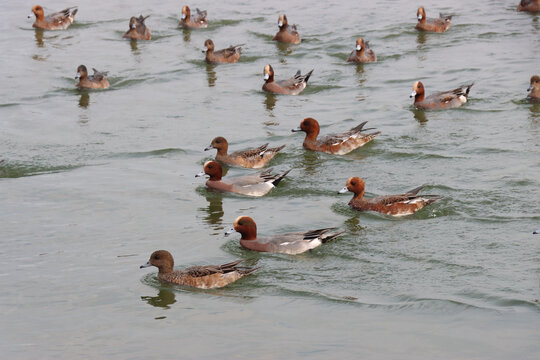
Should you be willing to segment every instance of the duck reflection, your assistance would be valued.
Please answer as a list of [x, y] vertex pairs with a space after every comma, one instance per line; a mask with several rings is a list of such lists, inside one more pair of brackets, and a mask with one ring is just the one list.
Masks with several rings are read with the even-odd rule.
[[427, 36], [426, 38], [426, 33], [423, 31], [418, 31], [417, 36], [418, 49], [421, 49], [422, 47], [426, 42]]
[[296, 47], [295, 45], [288, 43], [276, 42], [276, 47], [277, 45], [279, 55], [282, 56], [287, 56], [292, 54]]
[[43, 29], [35, 29], [35, 37], [36, 43], [38, 47], [43, 47], [45, 46], [43, 41], [44, 31]]
[[186, 28], [182, 28], [183, 36], [183, 40], [186, 42], [190, 42], [191, 40], [191, 33], [190, 29]]
[[79, 107], [83, 108], [87, 108], [89, 106], [90, 98], [89, 93], [86, 91], [82, 91], [81, 95], [79, 99], [79, 104], [78, 102]]
[[215, 70], [216, 66], [215, 64], [208, 64], [207, 62], [206, 67], [207, 76], [208, 86], [211, 87], [215, 86], [215, 83], [217, 79], [217, 75]]
[[366, 81], [364, 66], [362, 63], [359, 63], [355, 65], [356, 67], [356, 75], [358, 80], [358, 84], [361, 85]]
[[300, 164], [296, 165], [301, 168], [303, 167], [307, 175], [318, 175], [323, 165], [323, 161], [320, 157], [320, 152], [305, 150]]
[[157, 296], [141, 296], [141, 300], [146, 301], [150, 305], [157, 307], [168, 309], [171, 307], [169, 305], [173, 305], [176, 301], [174, 292], [168, 289], [160, 289]]
[[275, 94], [273, 93], [266, 92], [265, 95], [264, 103], [267, 111], [268, 111], [271, 113], [272, 117], [273, 115], [272, 111], [274, 110], [277, 100], [277, 98]]
[[213, 229], [217, 231], [216, 235], [217, 234], [221, 234], [224, 227], [223, 224], [223, 215], [224, 215], [222, 194], [215, 192], [208, 192], [205, 196], [208, 202], [208, 206], [204, 208], [199, 208], [199, 212], [204, 213], [203, 221], [207, 224]]
[[428, 121], [428, 119], [424, 110], [420, 110], [417, 109], [413, 110], [412, 109], [414, 119], [415, 119], [420, 123], [424, 123]]
[[540, 119], [540, 103], [534, 103], [529, 107], [530, 115], [530, 119], [534, 121], [539, 121]]
[[344, 222], [344, 226], [346, 229], [346, 233], [352, 235], [359, 235], [362, 230], [364, 229], [360, 224], [360, 216], [358, 215], [348, 219]]
[[138, 51], [137, 40], [133, 39], [131, 39], [129, 43], [130, 43], [130, 45], [132, 52], [137, 53], [138, 53]]

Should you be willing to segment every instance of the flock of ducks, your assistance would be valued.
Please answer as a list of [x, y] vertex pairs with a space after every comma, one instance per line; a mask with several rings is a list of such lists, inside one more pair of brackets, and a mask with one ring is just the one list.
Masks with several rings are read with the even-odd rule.
[[[267, 143], [256, 148], [228, 153], [228, 141], [222, 137], [216, 137], [205, 150], [217, 149], [215, 160], [204, 163], [203, 171], [195, 176], [209, 176], [205, 186], [211, 189], [256, 197], [263, 196], [272, 190], [291, 170], [273, 175], [271, 168], [252, 175], [223, 179], [223, 169], [221, 165], [258, 169], [267, 165], [286, 145], [270, 148]], [[232, 228], [226, 232], [226, 236], [235, 231], [241, 234], [240, 246], [253, 251], [292, 254], [299, 254], [315, 248], [334, 239], [343, 233], [335, 228], [327, 228], [262, 237], [258, 236], [255, 220], [247, 216], [240, 216], [235, 220]], [[158, 278], [164, 282], [200, 288], [220, 288], [254, 272], [258, 269], [239, 266], [242, 260], [220, 265], [196, 266], [181, 270], [174, 270], [174, 259], [167, 250], [159, 250], [152, 253], [149, 260], [141, 268], [155, 266], [159, 269]], [[358, 177], [350, 177], [340, 193], [350, 192], [354, 194], [348, 206], [360, 211], [373, 211], [392, 216], [410, 215], [441, 198], [437, 195], [418, 195], [423, 185], [401, 194], [365, 198], [365, 181]], [[374, 139], [380, 132], [366, 132], [375, 128], [365, 128], [366, 121], [346, 132], [319, 137], [320, 128], [316, 119], [306, 117], [293, 132], [305, 132], [303, 147], [309, 150], [338, 155], [344, 155], [364, 145]], [[426, 96], [422, 82], [416, 81], [413, 86], [414, 106], [419, 109], [441, 109], [458, 107], [465, 104], [473, 83]], [[263, 90], [277, 94], [298, 95], [305, 89], [313, 70], [303, 75], [299, 71], [291, 78], [278, 81], [274, 80], [274, 70], [269, 63], [263, 68], [264, 78]], [[65, 30], [72, 24], [79, 8], [71, 7], [45, 16], [42, 6], [36, 5], [31, 8], [36, 19], [32, 27], [50, 30]], [[212, 40], [208, 39], [204, 44], [206, 51], [205, 60], [209, 63], [236, 63], [240, 57], [242, 44], [216, 51]], [[106, 73], [94, 69], [94, 75], [89, 75], [86, 66], [80, 65], [77, 69], [77, 87], [88, 89], [105, 89], [110, 86]], [[419, 31], [444, 32], [450, 28], [452, 16], [441, 15], [437, 18], [428, 18], [424, 7], [419, 7], [417, 13], [418, 21], [416, 27]], [[298, 44], [302, 41], [296, 25], [289, 25], [285, 14], [280, 14], [278, 20], [279, 30], [272, 40], [285, 43]], [[194, 15], [188, 6], [183, 6], [179, 26], [188, 29], [207, 28], [207, 11], [196, 10]], [[147, 17], [131, 17], [128, 30], [122, 37], [134, 40], [151, 40], [151, 31], [145, 24]], [[355, 48], [348, 57], [348, 62], [369, 63], [378, 61], [376, 55], [363, 38], [358, 37]], [[540, 102], [540, 76], [534, 75], [530, 81], [528, 101]], [[540, 12], [540, 0], [521, 0], [517, 11]]]

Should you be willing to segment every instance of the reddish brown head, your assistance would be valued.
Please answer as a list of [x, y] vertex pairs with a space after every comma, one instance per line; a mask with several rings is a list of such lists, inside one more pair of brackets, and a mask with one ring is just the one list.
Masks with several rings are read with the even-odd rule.
[[32, 11], [36, 17], [37, 20], [43, 20], [44, 18], [44, 11], [41, 5], [35, 5], [32, 7]]
[[356, 51], [359, 52], [363, 52], [365, 49], [365, 43], [362, 37], [359, 37], [356, 41]]
[[304, 131], [306, 134], [306, 139], [308, 139], [315, 140], [320, 132], [320, 128], [318, 123], [316, 119], [310, 118], [306, 118], [301, 121], [301, 122], [299, 127], [295, 129], [291, 130], [294, 132], [300, 131]]
[[228, 144], [227, 140], [223, 137], [219, 136], [219, 137], [214, 138], [211, 143], [208, 147], [203, 150], [211, 150], [209, 149], [213, 148], [217, 149], [219, 153], [224, 155], [227, 154], [228, 148]]
[[425, 10], [423, 6], [420, 6], [417, 11], [417, 18], [419, 22], [424, 23], [426, 22], [426, 15]]
[[212, 40], [211, 39], [207, 39], [204, 44], [204, 45], [207, 49], [207, 51], [214, 51], [214, 44]]
[[348, 179], [346, 186], [347, 190], [354, 193], [354, 198], [358, 198], [362, 199], [364, 197], [365, 189], [365, 183], [363, 179], [359, 177], [352, 177]]
[[278, 27], [281, 29], [286, 29], [288, 24], [287, 18], [285, 14], [280, 14], [278, 20]]
[[204, 173], [210, 176], [209, 180], [213, 181], [217, 181], [221, 180], [222, 176], [222, 168], [220, 164], [218, 162], [214, 161], [207, 161], [204, 165]]
[[257, 229], [256, 224], [253, 219], [247, 216], [239, 216], [234, 222], [233, 226], [235, 230], [241, 234], [241, 240], [255, 240], [257, 237]]
[[425, 91], [422, 82], [418, 81], [413, 84], [413, 91], [410, 96], [415, 98], [415, 101], [421, 101], [424, 99], [424, 95]]
[[274, 80], [274, 71], [271, 65], [269, 64], [267, 64], [264, 68], [263, 74], [264, 72], [264, 78], [266, 83], [273, 82]]
[[86, 66], [84, 65], [79, 65], [77, 69], [77, 73], [75, 78], [78, 79], [83, 79], [87, 78], [88, 75]]
[[174, 260], [172, 256], [168, 251], [164, 250], [157, 250], [152, 253], [148, 262], [140, 266], [140, 268], [146, 268], [144, 267], [154, 266], [158, 268], [160, 274], [169, 273], [173, 271], [174, 264]]
[[189, 21], [190, 19], [190, 8], [186, 5], [182, 7], [181, 18], [183, 21]]

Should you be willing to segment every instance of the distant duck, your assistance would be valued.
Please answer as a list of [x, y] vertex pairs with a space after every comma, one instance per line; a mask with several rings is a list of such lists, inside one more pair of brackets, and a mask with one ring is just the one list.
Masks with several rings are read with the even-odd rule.
[[359, 177], [352, 177], [348, 179], [346, 186], [338, 193], [344, 193], [348, 191], [353, 192], [354, 195], [349, 204], [353, 209], [363, 211], [373, 211], [393, 216], [402, 216], [412, 214], [426, 206], [442, 198], [437, 195], [418, 195], [418, 193], [424, 186], [418, 187], [402, 194], [379, 196], [372, 198], [364, 198], [365, 188], [365, 181]]
[[271, 65], [267, 64], [264, 68], [264, 76], [265, 82], [262, 89], [268, 92], [279, 94], [298, 95], [306, 88], [308, 81], [313, 71], [313, 69], [306, 74], [302, 76], [300, 70], [292, 77], [286, 80], [274, 81], [274, 71]]
[[423, 6], [420, 6], [417, 11], [417, 16], [418, 22], [415, 28], [422, 31], [439, 32], [444, 32], [450, 28], [452, 16], [444, 16], [443, 14], [439, 14], [439, 18], [427, 18], [426, 15], [425, 10]]
[[381, 132], [365, 133], [363, 131], [372, 130], [375, 128], [364, 129], [364, 125], [368, 122], [366, 121], [344, 133], [332, 134], [318, 139], [320, 128], [317, 120], [310, 118], [304, 118], [301, 122], [299, 127], [291, 130], [294, 132], [304, 131], [306, 135], [302, 146], [308, 150], [324, 152], [332, 154], [343, 155], [348, 153], [364, 145], [369, 142]]
[[216, 160], [228, 165], [239, 166], [247, 168], [261, 168], [267, 164], [275, 155], [285, 147], [285, 145], [273, 148], [268, 148], [268, 143], [253, 149], [241, 150], [228, 154], [228, 141], [223, 137], [220, 136], [213, 139], [210, 145], [204, 149], [205, 151], [210, 150], [213, 148], [217, 149]]
[[413, 91], [409, 97], [414, 97], [414, 106], [418, 109], [435, 109], [454, 108], [459, 107], [466, 103], [468, 98], [469, 92], [474, 83], [462, 86], [458, 88], [433, 94], [425, 97], [425, 90], [422, 82], [418, 81], [413, 84]]
[[373, 50], [369, 48], [369, 42], [365, 42], [363, 38], [359, 37], [356, 41], [356, 48], [351, 53], [347, 61], [349, 62], [364, 63], [376, 62], [377, 58]]
[[517, 11], [538, 12], [540, 12], [540, 0], [521, 0], [520, 3], [517, 8]]
[[527, 97], [528, 100], [532, 102], [540, 102], [540, 76], [536, 75], [535, 75], [531, 77], [530, 81], [530, 85], [527, 91], [531, 91], [530, 92]]
[[289, 26], [288, 23], [287, 18], [285, 14], [281, 14], [278, 19], [278, 24], [279, 30], [276, 34], [272, 40], [275, 41], [286, 43], [298, 44], [302, 41], [298, 32], [295, 24]]
[[282, 179], [291, 171], [289, 170], [279, 174], [272, 174], [270, 169], [256, 174], [230, 178], [222, 181], [223, 171], [221, 165], [215, 161], [207, 161], [204, 165], [203, 172], [197, 174], [196, 177], [200, 177], [206, 175], [210, 176], [205, 185], [209, 188], [225, 192], [230, 192], [248, 196], [252, 196], [257, 197], [266, 195], [268, 193], [279, 184]]
[[94, 75], [88, 76], [87, 69], [85, 65], [80, 65], [77, 69], [77, 74], [75, 79], [79, 79], [79, 82], [75, 85], [80, 88], [97, 89], [99, 88], [104, 89], [108, 88], [110, 85], [107, 76], [108, 72], [100, 72], [93, 67]]
[[[77, 7], [73, 7], [67, 8], [55, 13], [45, 16], [44, 13], [43, 7], [39, 5], [34, 5], [32, 8], [32, 13], [35, 15], [36, 19], [32, 27], [49, 30], [62, 30], [66, 29], [73, 23], [75, 15], [79, 9]], [[27, 16], [30, 18], [32, 15]]]
[[160, 280], [168, 283], [198, 288], [203, 289], [220, 288], [232, 283], [253, 272], [259, 268], [241, 268], [236, 266], [244, 260], [238, 260], [233, 262], [220, 265], [192, 266], [183, 270], [174, 270], [174, 260], [170, 252], [163, 250], [157, 250], [152, 253], [148, 262], [139, 267], [144, 268], [154, 266], [159, 269], [158, 276]]
[[240, 47], [243, 45], [230, 46], [227, 48], [219, 50], [214, 50], [214, 44], [211, 39], [207, 39], [204, 44], [206, 48], [206, 55], [205, 59], [207, 63], [235, 63], [239, 60], [241, 53], [242, 48]]
[[196, 14], [192, 16], [190, 9], [186, 4], [182, 9], [181, 16], [181, 20], [179, 24], [180, 27], [191, 29], [192, 28], [207, 28], [207, 10], [201, 11], [196, 7]]
[[141, 15], [137, 18], [132, 16], [129, 23], [129, 30], [122, 37], [134, 40], [151, 40], [151, 34], [150, 29], [146, 26], [144, 22], [149, 16], [144, 17]]

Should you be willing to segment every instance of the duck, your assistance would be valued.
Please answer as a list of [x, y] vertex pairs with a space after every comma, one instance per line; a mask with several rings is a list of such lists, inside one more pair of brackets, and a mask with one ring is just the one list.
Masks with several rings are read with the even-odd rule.
[[235, 230], [241, 234], [240, 245], [244, 248], [260, 252], [280, 253], [293, 255], [300, 254], [333, 240], [346, 231], [334, 231], [338, 228], [324, 228], [306, 231], [280, 234], [264, 237], [258, 237], [256, 223], [251, 217], [245, 216], [240, 216], [234, 222], [233, 227], [226, 232], [225, 236], [231, 235]]
[[535, 75], [531, 77], [530, 81], [530, 85], [527, 91], [531, 92], [528, 94], [527, 99], [532, 102], [540, 102], [540, 76], [536, 75]]
[[421, 31], [437, 32], [439, 33], [444, 32], [450, 28], [452, 16], [444, 16], [443, 14], [439, 14], [439, 18], [427, 18], [424, 7], [420, 6], [417, 11], [417, 16], [418, 22], [415, 28]]
[[369, 48], [369, 42], [365, 41], [361, 36], [356, 41], [356, 48], [351, 53], [347, 61], [349, 62], [364, 63], [376, 62], [377, 58], [373, 50]]
[[343, 193], [348, 191], [353, 192], [355, 196], [349, 201], [349, 206], [356, 210], [363, 211], [373, 211], [397, 217], [414, 214], [415, 212], [432, 203], [441, 199], [439, 195], [417, 195], [418, 192], [423, 189], [424, 185], [417, 187], [402, 194], [379, 196], [372, 198], [364, 198], [365, 188], [365, 183], [363, 179], [359, 177], [350, 177], [347, 182], [345, 187], [338, 192]]
[[285, 43], [298, 44], [302, 41], [299, 33], [298, 34], [297, 28], [295, 24], [289, 26], [288, 23], [287, 18], [285, 14], [280, 14], [278, 20], [278, 24], [279, 30], [273, 38], [272, 40], [275, 41]]
[[185, 5], [182, 9], [181, 16], [181, 20], [179, 24], [180, 27], [188, 29], [205, 28], [208, 26], [206, 16], [207, 18], [207, 10], [202, 11], [196, 8], [196, 15], [192, 15], [189, 6]]
[[244, 260], [239, 260], [229, 263], [218, 265], [192, 266], [183, 270], [174, 270], [174, 259], [170, 252], [166, 250], [156, 250], [151, 255], [149, 260], [139, 268], [146, 268], [152, 266], [159, 268], [158, 277], [161, 281], [168, 283], [192, 287], [202, 289], [222, 288], [256, 271], [258, 268], [237, 267]]
[[104, 89], [108, 88], [110, 85], [107, 76], [108, 72], [100, 72], [93, 67], [94, 75], [88, 76], [87, 69], [85, 65], [80, 65], [77, 69], [77, 74], [75, 79], [79, 79], [79, 82], [75, 85], [80, 88], [97, 89], [99, 88]]
[[517, 8], [517, 11], [538, 12], [540, 12], [540, 0], [521, 0], [520, 3]]
[[533, 234], [540, 234], [540, 229], [536, 229], [538, 230], [533, 231]]
[[206, 48], [206, 55], [205, 59], [207, 63], [236, 63], [239, 59], [242, 51], [241, 45], [230, 46], [227, 48], [215, 51], [214, 50], [214, 44], [211, 39], [207, 39], [204, 44]]
[[[48, 30], [64, 30], [68, 28], [73, 22], [76, 14], [78, 10], [78, 7], [69, 7], [58, 12], [45, 16], [43, 7], [39, 5], [34, 5], [31, 10], [34, 15], [36, 19], [32, 26], [36, 28]], [[33, 15], [31, 14], [27, 17], [29, 18]]]
[[278, 147], [268, 148], [268, 143], [262, 145], [257, 148], [237, 151], [227, 155], [228, 147], [228, 141], [223, 137], [219, 136], [214, 138], [209, 146], [203, 150], [207, 151], [213, 148], [217, 149], [216, 160], [227, 165], [237, 166], [256, 169], [264, 167], [275, 155], [285, 147], [285, 144]]
[[304, 118], [301, 122], [299, 127], [291, 130], [293, 132], [298, 132], [302, 131], [306, 133], [306, 135], [303, 143], [303, 147], [309, 150], [323, 152], [332, 154], [343, 155], [348, 153], [364, 145], [372, 140], [378, 135], [380, 134], [380, 131], [369, 133], [362, 133], [365, 131], [375, 129], [371, 128], [363, 129], [367, 121], [366, 121], [344, 133], [333, 134], [317, 139], [320, 129], [318, 121], [312, 118]]
[[425, 90], [421, 81], [416, 81], [413, 85], [413, 91], [409, 97], [414, 97], [414, 106], [418, 109], [437, 109], [454, 108], [459, 107], [466, 103], [467, 101], [470, 89], [474, 84], [474, 82], [468, 85], [465, 85], [452, 90], [436, 93], [429, 96], [425, 97]]
[[313, 69], [306, 74], [302, 76], [300, 70], [292, 77], [286, 80], [274, 81], [274, 71], [271, 65], [267, 64], [264, 68], [264, 76], [265, 82], [262, 88], [265, 91], [278, 94], [297, 95], [301, 93], [306, 87], [309, 79], [314, 69]]
[[272, 174], [270, 169], [260, 173], [227, 179], [227, 181], [222, 181], [222, 173], [223, 173], [221, 165], [215, 161], [207, 161], [204, 165], [203, 172], [198, 173], [196, 177], [208, 175], [209, 179], [206, 183], [206, 187], [220, 191], [236, 193], [243, 195], [258, 197], [265, 195], [278, 185], [280, 181], [292, 170], [288, 170], [280, 174]]
[[143, 14], [138, 17], [131, 17], [129, 24], [129, 30], [122, 37], [134, 40], [151, 40], [151, 34], [150, 29], [146, 26], [144, 22], [149, 16], [143, 17]]

